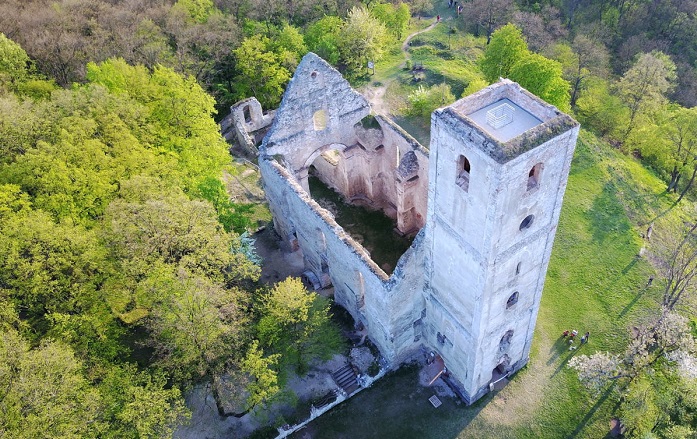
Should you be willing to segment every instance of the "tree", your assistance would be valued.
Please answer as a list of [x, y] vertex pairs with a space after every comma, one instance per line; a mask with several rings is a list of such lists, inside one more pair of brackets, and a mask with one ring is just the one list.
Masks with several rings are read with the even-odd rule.
[[370, 14], [382, 22], [388, 30], [396, 39], [401, 40], [402, 36], [407, 29], [411, 15], [408, 5], [404, 3], [400, 3], [396, 6], [390, 3], [378, 3], [373, 5], [370, 10]]
[[335, 352], [341, 345], [340, 339], [337, 328], [330, 322], [329, 309], [330, 303], [326, 298], [307, 291], [298, 278], [289, 278], [276, 284], [272, 290], [266, 294], [262, 300], [261, 318], [258, 324], [258, 335], [262, 346], [281, 354], [280, 364], [287, 366], [292, 366], [301, 371], [305, 369], [309, 361], [315, 358], [326, 358]]
[[7, 38], [4, 34], [0, 32], [0, 88], [8, 87], [15, 88], [19, 82], [23, 82], [29, 78], [31, 64], [30, 59], [26, 52], [18, 44]]
[[676, 78], [675, 65], [668, 56], [661, 52], [655, 50], [654, 52], [641, 54], [634, 65], [625, 73], [617, 85], [620, 96], [626, 101], [629, 108], [629, 120], [622, 139], [624, 142], [635, 127], [635, 118], [653, 108], [659, 107], [666, 101], [666, 94], [673, 88], [673, 82]]
[[204, 377], [209, 380], [222, 373], [226, 364], [242, 346], [239, 340], [244, 339], [240, 335], [244, 323], [239, 307], [239, 292], [234, 289], [227, 289], [199, 276], [195, 276], [181, 270], [166, 281], [167, 289], [152, 310], [147, 325], [153, 335], [152, 342], [161, 365], [171, 372], [177, 381], [186, 382], [198, 380]]
[[279, 354], [264, 356], [257, 340], [253, 340], [244, 358], [241, 362], [241, 370], [252, 378], [251, 382], [247, 387], [247, 391], [249, 395], [246, 402], [246, 409], [249, 410], [272, 399], [280, 390], [276, 369], [281, 355]]
[[304, 39], [308, 49], [324, 59], [331, 64], [335, 66], [338, 64], [340, 56], [339, 51], [340, 32], [344, 22], [338, 17], [334, 16], [326, 16], [321, 19], [313, 23], [309, 26], [304, 34]]
[[167, 438], [171, 436], [175, 428], [189, 418], [190, 414], [185, 405], [180, 391], [177, 387], [168, 385], [166, 376], [161, 372], [155, 371], [151, 373], [144, 371], [139, 372], [135, 366], [129, 364], [110, 366], [96, 387], [101, 398], [105, 403], [100, 414], [102, 419], [108, 424], [108, 432], [105, 437], [132, 438]]
[[578, 98], [576, 112], [581, 122], [594, 129], [602, 136], [607, 136], [615, 140], [621, 139], [622, 134], [622, 128], [626, 126], [629, 118], [629, 110], [621, 97], [611, 93], [611, 84], [606, 80], [595, 77], [590, 77], [587, 82], [587, 91]]
[[289, 80], [291, 75], [289, 70], [283, 66], [283, 61], [270, 47], [271, 41], [263, 36], [255, 35], [244, 39], [241, 45], [233, 51], [240, 74], [237, 79], [238, 95], [239, 99], [251, 96], [255, 96], [264, 107], [275, 107], [280, 101], [285, 85]]
[[444, 106], [454, 101], [455, 98], [447, 84], [439, 84], [427, 88], [420, 86], [412, 93], [408, 97], [409, 105], [407, 110], [408, 114], [424, 118], [430, 118], [431, 113], [437, 108]]
[[161, 198], [152, 197], [142, 201], [129, 199], [131, 195], [126, 192], [124, 198], [118, 199], [111, 203], [106, 212], [110, 244], [118, 258], [129, 263], [136, 272], [136, 277], [146, 274], [150, 263], [159, 261], [218, 282], [233, 285], [246, 279], [256, 279], [259, 274], [259, 267], [251, 263], [239, 250], [239, 243], [236, 234], [224, 232], [211, 203], [195, 200], [190, 200], [182, 193]]
[[296, 27], [286, 24], [284, 24], [279, 31], [273, 40], [272, 47], [274, 51], [282, 61], [282, 64], [287, 68], [289, 72], [293, 72], [302, 58], [308, 51], [303, 38], [300, 32]]
[[657, 232], [654, 242], [656, 262], [660, 273], [666, 282], [662, 300], [662, 305], [671, 311], [679, 304], [688, 303], [697, 296], [697, 223], [687, 226], [681, 225], [677, 228], [664, 222]]
[[500, 77], [508, 77], [514, 65], [519, 61], [527, 56], [529, 52], [521, 31], [515, 26], [511, 24], [507, 24], [493, 33], [490, 44], [487, 47], [483, 57], [480, 63], [485, 79], [491, 83], [495, 82]]
[[525, 11], [516, 11], [513, 13], [512, 22], [521, 29], [529, 45], [531, 50], [538, 51], [542, 50], [554, 43], [566, 39], [568, 31], [562, 24], [560, 19], [561, 15], [559, 10], [553, 6], [544, 6], [541, 11], [537, 12]]
[[582, 34], [578, 34], [574, 39], [571, 46], [561, 43], [557, 44], [549, 51], [552, 58], [562, 63], [563, 69], [563, 76], [571, 85], [571, 96], [570, 103], [571, 107], [576, 107], [576, 103], [580, 92], [587, 88], [588, 78], [592, 75], [598, 77], [606, 77], [608, 70], [609, 56], [604, 46]]
[[627, 430], [628, 437], [635, 438], [647, 437], [649, 433], [660, 434], [673, 430], [678, 426], [690, 429], [697, 414], [697, 402], [694, 395], [694, 378], [684, 373], [678, 360], [687, 356], [695, 362], [695, 340], [689, 329], [686, 319], [664, 307], [660, 314], [646, 324], [633, 329], [634, 335], [622, 356], [599, 352], [590, 356], [580, 355], [571, 359], [567, 365], [578, 372], [578, 376], [582, 383], [595, 392], [605, 389], [609, 390], [611, 383], [619, 384], [621, 392], [614, 394], [619, 396], [620, 417]]
[[515, 3], [511, 0], [474, 0], [462, 3], [463, 10], [462, 15], [467, 25], [468, 22], [475, 25], [475, 35], [479, 36], [479, 26], [483, 27], [487, 37], [487, 46], [491, 41], [495, 30], [505, 23], [509, 21], [515, 9]]
[[339, 48], [342, 62], [350, 74], [356, 75], [364, 71], [368, 61], [378, 62], [383, 56], [388, 40], [388, 33], [384, 24], [372, 16], [364, 7], [354, 7], [349, 13], [345, 23], [340, 33]]
[[102, 426], [98, 416], [101, 406], [99, 396], [82, 375], [82, 364], [74, 357], [70, 348], [56, 342], [45, 342], [31, 350], [26, 342], [14, 330], [0, 332], [0, 414], [0, 431], [13, 438], [62, 437], [96, 437]]
[[670, 157], [672, 158], [673, 166], [670, 172], [670, 181], [668, 185], [668, 190], [677, 191], [680, 178], [686, 171], [690, 176], [688, 181], [681, 193], [677, 202], [680, 202], [684, 196], [693, 185], [697, 174], [697, 108], [686, 109], [681, 107], [673, 111], [667, 127], [667, 135], [672, 145]]
[[570, 111], [569, 98], [569, 84], [562, 77], [562, 68], [560, 63], [556, 61], [548, 59], [541, 55], [532, 53], [526, 56], [515, 63], [511, 69], [509, 76], [510, 79], [517, 82], [527, 90], [563, 111]]

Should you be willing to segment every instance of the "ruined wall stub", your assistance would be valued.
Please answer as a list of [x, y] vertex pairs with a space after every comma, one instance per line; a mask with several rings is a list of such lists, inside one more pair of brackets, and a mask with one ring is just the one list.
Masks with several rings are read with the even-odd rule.
[[426, 294], [428, 323], [424, 336], [442, 355], [448, 367], [463, 385], [469, 398], [476, 400], [486, 392], [494, 370], [499, 365], [499, 372], [515, 372], [527, 363], [541, 295], [578, 132], [578, 123], [507, 79], [432, 114], [429, 200], [426, 239], [430, 247], [429, 256], [430, 287]]
[[260, 103], [255, 97], [251, 97], [238, 102], [231, 106], [231, 111], [229, 115], [221, 121], [221, 133], [227, 141], [236, 141], [241, 147], [254, 154], [258, 153], [256, 146], [266, 133], [268, 128], [273, 121], [275, 115], [275, 111], [270, 111], [266, 114], [264, 114]]
[[[394, 364], [423, 345], [439, 353], [469, 403], [484, 395], [495, 373], [513, 373], [527, 363], [542, 290], [579, 125], [569, 117], [506, 79], [432, 114], [431, 147], [429, 152], [389, 119], [369, 116], [369, 105], [336, 71], [314, 54], [308, 54], [301, 62], [286, 91], [275, 121], [260, 150], [259, 164], [276, 229], [292, 247], [301, 248], [307, 267], [319, 277], [329, 278], [335, 289], [335, 300], [366, 326], [368, 333], [386, 359]], [[419, 233], [390, 276], [374, 263], [369, 253], [337, 224], [330, 212], [320, 207], [308, 193], [307, 176], [312, 165], [315, 173], [350, 200], [364, 202], [381, 209], [396, 220], [401, 231]]]

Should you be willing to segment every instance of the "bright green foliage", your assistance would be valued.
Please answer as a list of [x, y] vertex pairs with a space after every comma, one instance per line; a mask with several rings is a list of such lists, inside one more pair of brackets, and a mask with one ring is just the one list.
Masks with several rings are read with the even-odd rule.
[[188, 21], [195, 23], [205, 23], [215, 10], [214, 4], [212, 0], [177, 0], [171, 11], [183, 13], [186, 16]]
[[29, 79], [30, 73], [30, 58], [21, 46], [9, 39], [0, 31], [0, 90], [5, 87], [13, 89], [20, 83]]
[[487, 81], [483, 79], [479, 78], [474, 78], [476, 79], [471, 80], [463, 92], [462, 97], [468, 96], [480, 90], [481, 90], [489, 85]]
[[304, 40], [309, 50], [315, 53], [331, 64], [336, 66], [338, 64], [340, 55], [339, 50], [340, 31], [343, 25], [343, 21], [339, 17], [333, 16], [326, 16], [321, 19], [309, 25], [304, 34]]
[[368, 61], [378, 62], [384, 54], [389, 40], [388, 30], [383, 23], [371, 15], [364, 7], [354, 7], [349, 13], [344, 26], [340, 32], [339, 49], [341, 56], [341, 61], [346, 67], [349, 73], [355, 75], [365, 71]]
[[523, 59], [529, 54], [527, 45], [520, 29], [510, 23], [496, 30], [492, 35], [491, 42], [488, 46], [480, 63], [480, 65], [486, 80], [490, 83], [496, 82], [500, 76], [505, 78], [509, 76], [515, 64]]
[[406, 3], [400, 3], [396, 6], [390, 3], [379, 3], [372, 5], [370, 10], [370, 14], [382, 22], [395, 39], [401, 39], [408, 26], [411, 15], [409, 7]]
[[46, 212], [23, 210], [0, 221], [0, 234], [3, 238], [0, 242], [0, 285], [10, 293], [12, 298], [31, 319], [41, 319], [46, 312], [72, 312], [90, 307], [99, 284], [104, 279], [105, 251], [99, 244], [95, 233], [67, 223], [55, 223]]
[[255, 35], [245, 39], [237, 49], [233, 51], [240, 74], [236, 79], [239, 99], [251, 96], [255, 96], [264, 107], [276, 107], [280, 101], [285, 85], [290, 79], [291, 73], [283, 64], [283, 59], [271, 49], [271, 41], [266, 37], [259, 35]]
[[137, 371], [136, 367], [128, 365], [111, 367], [101, 380], [97, 388], [103, 401], [108, 402], [104, 406], [101, 416], [108, 424], [109, 428], [104, 437], [115, 438], [161, 438], [170, 437], [175, 427], [190, 416], [183, 402], [179, 388], [167, 386], [167, 379], [162, 373], [156, 372], [152, 374]]
[[657, 366], [654, 373], [640, 376], [631, 383], [623, 394], [619, 412], [620, 417], [627, 430], [626, 438], [645, 438], [652, 434], [662, 438], [688, 438], [693, 437], [697, 424], [697, 384], [693, 378], [684, 377], [676, 373], [665, 360], [661, 360]]
[[437, 108], [447, 105], [455, 100], [450, 88], [447, 84], [441, 84], [428, 87], [421, 86], [408, 96], [409, 104], [407, 113], [411, 115], [430, 118], [431, 113]]
[[211, 175], [218, 177], [221, 168], [230, 161], [226, 144], [219, 133], [219, 128], [211, 116], [215, 111], [213, 98], [204, 92], [193, 77], [183, 77], [171, 69], [159, 66], [151, 73], [142, 66], [133, 67], [118, 59], [113, 59], [97, 65], [89, 63], [87, 77], [92, 82], [106, 86], [113, 93], [124, 93], [134, 100], [146, 106], [148, 110], [147, 119], [151, 123], [152, 147], [173, 155], [178, 159], [180, 171], [188, 178], [182, 185], [185, 190], [193, 189], [201, 176]]
[[561, 110], [566, 112], [570, 111], [570, 98], [569, 91], [570, 87], [567, 81], [562, 78], [562, 67], [560, 63], [556, 61], [548, 59], [541, 55], [532, 53], [516, 62], [510, 70], [509, 78], [517, 82], [523, 87], [529, 91], [547, 102], [552, 104]]
[[283, 64], [289, 71], [294, 71], [301, 59], [308, 51], [304, 41], [303, 37], [297, 28], [288, 24], [284, 24], [273, 40], [273, 51], [277, 53]]
[[330, 322], [329, 310], [330, 304], [328, 299], [307, 291], [300, 280], [296, 278], [289, 278], [276, 284], [263, 300], [262, 317], [258, 325], [259, 340], [263, 346], [274, 351], [282, 354], [281, 362], [288, 366], [292, 366], [301, 371], [306, 368], [309, 361], [315, 358], [326, 358], [337, 351], [341, 345], [338, 329]]
[[253, 340], [241, 364], [242, 371], [250, 376], [252, 381], [247, 388], [249, 395], [246, 402], [247, 410], [251, 409], [272, 399], [280, 390], [276, 371], [280, 358], [280, 354], [276, 354], [264, 356], [257, 340]]
[[173, 197], [158, 199], [149, 199], [144, 202], [130, 202], [120, 198], [111, 203], [106, 214], [112, 245], [120, 259], [144, 262], [146, 267], [151, 262], [160, 261], [221, 282], [235, 282], [241, 279], [258, 276], [258, 267], [250, 263], [242, 254], [230, 250], [237, 248], [236, 235], [225, 232], [217, 219], [216, 213], [210, 203], [196, 200], [190, 200], [182, 194]]
[[621, 98], [611, 93], [610, 84], [606, 81], [599, 78], [589, 78], [587, 91], [578, 99], [576, 113], [581, 123], [586, 126], [595, 130], [601, 135], [616, 139], [621, 137], [621, 130], [628, 123], [629, 117], [629, 111]]
[[55, 342], [45, 342], [35, 349], [30, 349], [27, 343], [14, 330], [0, 332], [0, 414], [0, 431], [9, 437], [20, 439], [25, 438], [59, 438], [96, 437], [100, 427], [98, 416], [101, 404], [97, 392], [89, 386], [82, 374], [82, 365], [73, 355], [69, 347]]
[[151, 312], [151, 316], [147, 324], [153, 336], [152, 342], [161, 365], [167, 369], [179, 381], [197, 380], [220, 372], [224, 366], [240, 347], [239, 337], [243, 322], [242, 316], [238, 309], [238, 292], [233, 289], [227, 289], [205, 278], [189, 274], [182, 270], [171, 279], [167, 289]]
[[662, 108], [666, 101], [666, 94], [673, 88], [676, 77], [676, 67], [669, 56], [659, 51], [641, 54], [634, 65], [625, 73], [617, 85], [617, 90], [621, 98], [625, 100], [630, 111], [628, 123], [622, 140], [626, 140], [631, 132], [636, 126], [635, 122], [637, 117], [647, 115]]
[[234, 231], [237, 233], [243, 233], [253, 226], [249, 217], [250, 213], [254, 206], [253, 204], [244, 204], [232, 203], [223, 183], [218, 179], [208, 177], [198, 185], [197, 191], [201, 198], [208, 200], [212, 203], [218, 215], [218, 219], [227, 232]]
[[652, 123], [646, 123], [637, 127], [628, 140], [628, 144], [642, 152], [642, 157], [663, 175], [667, 182], [669, 191], [673, 190], [677, 191], [680, 180], [689, 181], [697, 165], [697, 108], [688, 109], [681, 107], [674, 107], [666, 114], [653, 118]]

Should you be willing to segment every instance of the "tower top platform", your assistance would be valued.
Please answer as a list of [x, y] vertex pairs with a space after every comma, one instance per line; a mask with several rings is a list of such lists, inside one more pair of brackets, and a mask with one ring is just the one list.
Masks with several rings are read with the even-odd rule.
[[[457, 101], [449, 106], [436, 110], [432, 117], [444, 119], [455, 130], [470, 126], [483, 137], [476, 143], [497, 162], [504, 163], [578, 125], [574, 119], [525, 90], [517, 84], [507, 79], [502, 80], [478, 92]], [[468, 132], [463, 131], [463, 136], [470, 136]]]

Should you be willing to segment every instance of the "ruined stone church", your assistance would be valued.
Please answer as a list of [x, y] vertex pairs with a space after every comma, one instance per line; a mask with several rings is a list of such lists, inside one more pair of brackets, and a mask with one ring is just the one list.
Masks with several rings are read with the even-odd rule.
[[[451, 377], [468, 404], [483, 396], [496, 378], [514, 373], [527, 363], [543, 287], [579, 127], [572, 118], [506, 79], [434, 112], [431, 117], [431, 142], [427, 149], [387, 117], [372, 114], [369, 104], [337, 71], [313, 53], [304, 56], [286, 90], [269, 131], [259, 149], [259, 165], [276, 230], [291, 248], [301, 250], [306, 266], [324, 286], [334, 286], [334, 299], [364, 326], [386, 360], [394, 366], [423, 347], [440, 355]], [[339, 225], [332, 214], [311, 198], [308, 183], [309, 170], [348, 201], [380, 210], [395, 220], [398, 232], [415, 236], [410, 248], [401, 257], [391, 273], [374, 262], [368, 251]]]

